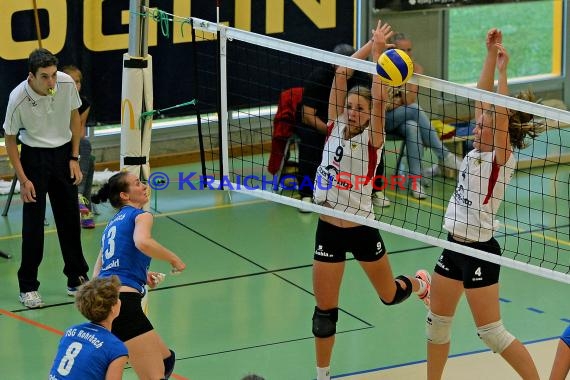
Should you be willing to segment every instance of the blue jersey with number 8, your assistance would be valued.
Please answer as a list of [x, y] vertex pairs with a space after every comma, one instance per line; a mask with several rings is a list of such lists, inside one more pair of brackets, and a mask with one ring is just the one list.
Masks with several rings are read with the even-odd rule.
[[49, 377], [50, 380], [98, 380], [105, 379], [109, 365], [115, 360], [120, 357], [128, 355], [128, 351], [124, 343], [120, 340], [108, 330], [99, 325], [90, 322], [73, 326], [67, 329], [60, 341], [57, 354], [54, 360]]

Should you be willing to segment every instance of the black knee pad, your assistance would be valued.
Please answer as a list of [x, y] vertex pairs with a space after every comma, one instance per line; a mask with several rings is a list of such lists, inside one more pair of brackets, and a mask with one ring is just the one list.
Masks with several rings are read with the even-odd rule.
[[326, 338], [332, 336], [336, 333], [336, 324], [338, 320], [338, 308], [335, 308], [327, 310], [322, 310], [315, 306], [315, 309], [312, 320], [313, 321], [312, 330], [315, 337]]
[[169, 349], [171, 355], [165, 359], [163, 359], [165, 370], [165, 379], [167, 379], [172, 375], [175, 363], [175, 352]]
[[404, 301], [409, 297], [412, 292], [412, 286], [413, 288], [411, 281], [406, 277], [401, 275], [397, 277], [396, 276], [396, 280], [400, 280], [406, 284], [405, 290], [401, 285], [399, 281], [395, 281], [396, 287], [396, 291], [393, 299], [391, 302], [387, 302], [381, 299], [382, 302], [386, 305], [393, 305], [398, 304]]

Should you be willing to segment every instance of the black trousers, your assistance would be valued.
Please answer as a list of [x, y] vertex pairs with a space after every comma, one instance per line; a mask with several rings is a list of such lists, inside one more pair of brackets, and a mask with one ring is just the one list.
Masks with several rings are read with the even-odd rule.
[[87, 138], [83, 137], [80, 141], [79, 150], [80, 157], [79, 162], [80, 168], [83, 175], [82, 182], [78, 186], [78, 192], [82, 194], [86, 198], [88, 202], [87, 206], [91, 211], [91, 194], [93, 181], [94, 171], [94, 167], [95, 161], [92, 155], [92, 149], [91, 142]]
[[81, 231], [79, 219], [77, 186], [73, 184], [73, 179], [70, 178], [69, 159], [71, 152], [71, 142], [56, 148], [34, 148], [22, 144], [20, 159], [25, 173], [28, 178], [34, 185], [36, 193], [36, 202], [23, 204], [22, 253], [21, 264], [18, 274], [20, 292], [36, 291], [39, 287], [38, 270], [43, 257], [44, 243], [44, 223], [46, 207], [46, 195], [49, 195], [64, 263], [63, 273], [67, 276], [67, 286], [74, 287], [80, 284], [80, 276], [87, 279], [88, 266], [84, 257], [81, 244]]
[[317, 169], [322, 160], [323, 151], [326, 135], [320, 133], [312, 127], [301, 124], [296, 127], [295, 131], [300, 140], [299, 145], [299, 155], [298, 176], [299, 192], [302, 197], [313, 197], [313, 187]]

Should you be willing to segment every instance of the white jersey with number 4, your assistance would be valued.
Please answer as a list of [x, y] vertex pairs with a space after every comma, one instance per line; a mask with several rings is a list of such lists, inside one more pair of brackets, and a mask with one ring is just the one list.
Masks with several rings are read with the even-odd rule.
[[504, 197], [505, 189], [512, 177], [516, 166], [516, 160], [512, 152], [504, 166], [496, 164], [494, 152], [481, 152], [477, 150], [471, 150], [462, 162], [458, 177], [457, 186], [449, 202], [445, 216], [444, 228], [455, 236], [474, 241], [484, 242], [490, 240], [493, 236], [494, 231], [498, 229], [499, 223], [495, 216]]
[[374, 214], [371, 199], [373, 177], [381, 155], [381, 148], [377, 149], [370, 144], [369, 127], [349, 140], [344, 139], [344, 131], [347, 127], [344, 116], [328, 124], [328, 133], [323, 152], [322, 160], [316, 174], [314, 186], [314, 201], [318, 204], [326, 204], [336, 210], [374, 219]]

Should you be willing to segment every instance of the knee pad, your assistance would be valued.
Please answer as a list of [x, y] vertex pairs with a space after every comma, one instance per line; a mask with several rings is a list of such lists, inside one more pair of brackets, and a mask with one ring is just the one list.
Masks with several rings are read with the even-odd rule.
[[163, 359], [165, 370], [165, 379], [167, 379], [172, 375], [175, 363], [175, 352], [171, 350], [169, 350], [171, 354], [170, 356], [165, 359]]
[[451, 329], [452, 317], [442, 316], [432, 313], [431, 310], [428, 313], [426, 320], [426, 335], [427, 339], [430, 343], [437, 344], [444, 344], [449, 343], [451, 334]]
[[503, 324], [501, 319], [499, 321], [477, 328], [477, 334], [490, 349], [495, 353], [502, 353], [516, 338], [506, 330]]
[[336, 333], [336, 324], [338, 320], [338, 308], [335, 308], [327, 310], [322, 310], [315, 306], [315, 309], [312, 320], [313, 321], [312, 330], [314, 337], [325, 338], [332, 336]]
[[399, 281], [395, 281], [396, 287], [396, 291], [393, 300], [389, 302], [384, 301], [381, 297], [381, 301], [386, 305], [393, 305], [398, 304], [402, 302], [408, 298], [412, 292], [412, 282], [406, 277], [401, 275], [397, 277], [396, 276], [396, 280], [400, 280], [405, 283], [406, 287], [407, 288], [403, 289]]

